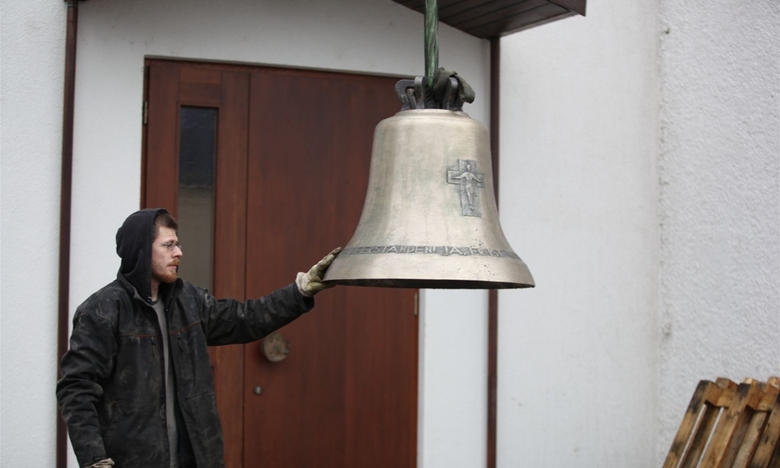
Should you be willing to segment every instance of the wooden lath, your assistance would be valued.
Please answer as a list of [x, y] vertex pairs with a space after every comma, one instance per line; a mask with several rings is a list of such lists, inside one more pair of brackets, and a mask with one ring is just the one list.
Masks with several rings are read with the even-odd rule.
[[697, 386], [662, 468], [780, 468], [780, 377], [772, 377], [766, 382], [760, 382], [753, 379], [747, 379], [738, 385], [729, 379], [719, 378], [714, 382], [703, 380]]

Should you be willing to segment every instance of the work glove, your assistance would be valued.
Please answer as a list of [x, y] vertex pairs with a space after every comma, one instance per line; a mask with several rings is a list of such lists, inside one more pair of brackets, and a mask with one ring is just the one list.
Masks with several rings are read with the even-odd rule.
[[88, 466], [87, 468], [109, 468], [114, 466], [115, 464], [113, 460], [109, 458], [108, 458]]
[[342, 249], [340, 246], [332, 251], [320, 261], [316, 264], [306, 273], [299, 272], [296, 277], [296, 284], [300, 293], [306, 297], [311, 297], [322, 290], [333, 287], [335, 284], [326, 284], [322, 282], [325, 273], [332, 262]]

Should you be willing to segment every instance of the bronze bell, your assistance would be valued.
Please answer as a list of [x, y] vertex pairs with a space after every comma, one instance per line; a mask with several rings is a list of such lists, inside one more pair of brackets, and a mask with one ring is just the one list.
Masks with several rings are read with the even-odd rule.
[[[380, 122], [375, 130], [367, 194], [359, 223], [351, 240], [333, 262], [323, 281], [346, 285], [409, 288], [494, 289], [534, 287], [534, 280], [525, 263], [511, 248], [500, 226], [494, 192], [488, 128], [458, 109], [427, 108], [418, 76], [416, 93], [409, 91], [411, 80], [402, 80], [397, 87], [403, 104], [402, 111]], [[451, 95], [458, 84], [453, 79], [446, 103], [463, 104]]]

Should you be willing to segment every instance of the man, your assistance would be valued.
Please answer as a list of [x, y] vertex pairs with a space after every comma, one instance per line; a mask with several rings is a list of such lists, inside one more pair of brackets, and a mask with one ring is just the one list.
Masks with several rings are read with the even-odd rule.
[[224, 466], [222, 432], [215, 399], [213, 377], [206, 346], [245, 343], [260, 339], [294, 320], [314, 306], [313, 295], [327, 287], [320, 279], [341, 248], [335, 249], [306, 273], [299, 273], [293, 283], [259, 299], [242, 302], [230, 299], [216, 299], [205, 290], [178, 279], [178, 266], [182, 253], [177, 236], [178, 225], [165, 209], [144, 209], [131, 214], [116, 233], [117, 251], [122, 260], [117, 279], [92, 295], [76, 309], [69, 349], [61, 361], [61, 379], [57, 385], [57, 397], [80, 466], [94, 468], [116, 466], [120, 468], [215, 468]]

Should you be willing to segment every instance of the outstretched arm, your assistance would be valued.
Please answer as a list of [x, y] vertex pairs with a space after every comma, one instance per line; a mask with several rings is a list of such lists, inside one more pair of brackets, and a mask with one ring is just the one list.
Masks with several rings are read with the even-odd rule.
[[322, 283], [322, 279], [327, 269], [341, 248], [336, 248], [306, 273], [298, 273], [296, 281], [265, 296], [243, 302], [230, 299], [216, 299], [204, 290], [199, 290], [201, 297], [201, 318], [209, 345], [217, 345], [246, 343], [260, 339], [289, 323], [314, 307], [313, 296], [322, 290], [333, 286]]

